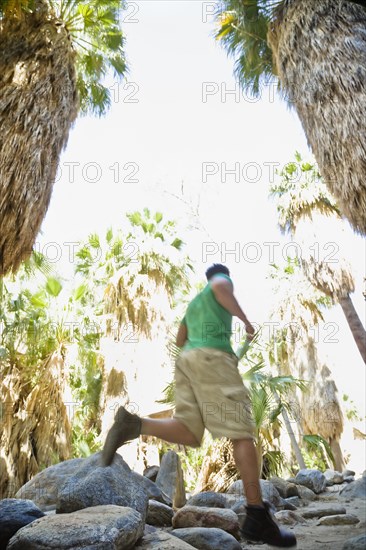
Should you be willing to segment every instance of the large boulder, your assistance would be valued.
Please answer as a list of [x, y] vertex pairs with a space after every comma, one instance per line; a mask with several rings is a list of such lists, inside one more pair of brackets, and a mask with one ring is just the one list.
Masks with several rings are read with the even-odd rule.
[[5, 550], [9, 541], [18, 530], [39, 518], [46, 516], [32, 501], [19, 499], [8, 498], [0, 501], [0, 550]]
[[50, 515], [37, 520], [19, 530], [11, 540], [6, 550], [83, 550], [103, 550], [107, 549], [116, 550], [130, 550], [134, 547], [138, 539], [142, 536], [144, 529], [144, 523], [140, 513], [130, 508], [111, 505], [107, 506], [97, 506], [64, 515]]
[[364, 476], [359, 479], [350, 483], [340, 491], [340, 496], [349, 499], [359, 498], [365, 500], [366, 500], [366, 477]]
[[304, 486], [310, 489], [315, 493], [318, 494], [324, 491], [326, 487], [326, 479], [323, 473], [318, 470], [314, 469], [303, 469], [298, 472], [295, 479], [296, 483], [300, 485]]
[[173, 451], [169, 451], [163, 455], [158, 473], [156, 479], [156, 484], [164, 493], [170, 497], [175, 508], [179, 508], [185, 505], [186, 501], [186, 496], [183, 472], [180, 459], [177, 453]]
[[69, 477], [75, 473], [84, 461], [89, 459], [76, 458], [62, 462], [47, 468], [35, 475], [32, 479], [19, 489], [15, 496], [18, 499], [28, 499], [33, 501], [43, 512], [55, 508], [59, 492], [61, 488]]
[[326, 482], [327, 486], [331, 486], [335, 484], [339, 484], [343, 483], [344, 479], [343, 474], [340, 472], [334, 470], [328, 469], [324, 471], [324, 475], [326, 479]]
[[169, 533], [157, 531], [157, 532], [149, 534], [144, 536], [137, 546], [135, 546], [135, 550], [192, 550], [195, 548], [193, 546], [169, 534]]
[[172, 524], [174, 529], [190, 527], [216, 527], [228, 532], [237, 538], [239, 538], [239, 522], [237, 514], [232, 510], [228, 509], [190, 506], [185, 506], [176, 512], [173, 518]]
[[172, 526], [172, 519], [174, 515], [174, 510], [170, 507], [160, 502], [151, 499], [149, 502], [148, 511], [146, 520], [148, 524], [159, 527], [168, 526]]
[[102, 505], [115, 505], [129, 507], [139, 512], [145, 521], [148, 505], [148, 496], [145, 490], [132, 474], [130, 468], [118, 454], [111, 466], [103, 467], [100, 463], [100, 452], [83, 461], [78, 469], [68, 478], [59, 492], [56, 504], [56, 513], [69, 513], [86, 508]]
[[205, 492], [201, 492], [194, 495], [188, 500], [187, 505], [198, 506], [224, 508], [226, 507], [226, 501], [225, 496], [221, 493], [210, 491]]
[[188, 528], [176, 529], [171, 532], [171, 534], [186, 542], [195, 548], [201, 550], [241, 550], [241, 546], [237, 540], [231, 535], [221, 529], [213, 528], [198, 527], [196, 528]]
[[156, 501], [161, 502], [169, 506], [173, 505], [172, 504], [172, 499], [166, 494], [152, 481], [148, 477], [144, 476], [132, 471], [132, 475], [138, 483], [139, 485], [143, 486], [148, 495], [148, 498]]

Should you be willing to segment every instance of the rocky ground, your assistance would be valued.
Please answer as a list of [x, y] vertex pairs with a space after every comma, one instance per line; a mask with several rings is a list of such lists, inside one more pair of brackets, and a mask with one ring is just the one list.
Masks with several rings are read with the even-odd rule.
[[[240, 527], [245, 518], [245, 498], [240, 480], [235, 482], [226, 493], [205, 492], [196, 494], [187, 499], [178, 455], [170, 450], [163, 458], [160, 467], [152, 467], [142, 476], [132, 471], [119, 454], [109, 468], [101, 468], [100, 453], [84, 459], [76, 459], [57, 464], [41, 472], [19, 490], [15, 499], [0, 500], [0, 550], [133, 550], [239, 550], [257, 548], [264, 550], [274, 548], [264, 544], [253, 544], [240, 538]], [[332, 471], [302, 470], [292, 479], [273, 478], [269, 481], [261, 480], [262, 496], [270, 503], [277, 522], [296, 534], [298, 550], [366, 550], [366, 471], [360, 479], [354, 479], [354, 472], [346, 471], [342, 473]]]

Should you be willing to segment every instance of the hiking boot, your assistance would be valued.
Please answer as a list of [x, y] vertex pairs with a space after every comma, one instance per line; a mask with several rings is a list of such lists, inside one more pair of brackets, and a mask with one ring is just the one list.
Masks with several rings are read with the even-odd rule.
[[296, 546], [296, 538], [294, 534], [279, 527], [273, 518], [270, 512], [270, 506], [268, 502], [264, 502], [264, 508], [257, 506], [247, 506], [246, 508], [247, 514], [241, 532], [243, 537], [251, 541], [260, 541], [278, 547], [291, 547]]
[[135, 414], [129, 413], [122, 405], [117, 411], [114, 422], [107, 435], [102, 452], [102, 463], [104, 466], [108, 466], [112, 463], [116, 450], [125, 443], [139, 437], [141, 430], [141, 418]]

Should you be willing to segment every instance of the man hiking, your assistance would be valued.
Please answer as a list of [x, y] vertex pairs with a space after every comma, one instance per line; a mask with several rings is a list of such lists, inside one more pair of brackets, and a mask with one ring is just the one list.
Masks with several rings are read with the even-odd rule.
[[271, 516], [268, 503], [263, 501], [258, 476], [259, 469], [254, 441], [253, 422], [249, 395], [238, 370], [238, 360], [230, 344], [232, 332], [232, 317], [236, 315], [244, 324], [248, 340], [253, 339], [254, 329], [235, 298], [228, 268], [220, 264], [215, 264], [206, 270], [207, 285], [189, 304], [177, 333], [176, 344], [183, 349], [175, 364], [175, 413], [172, 419], [141, 418], [121, 407], [117, 411], [114, 423], [109, 431], [103, 448], [102, 459], [105, 467], [112, 463], [116, 450], [126, 442], [143, 435], [155, 436], [168, 442], [196, 447], [200, 445], [206, 427], [214, 438], [226, 437], [232, 440], [235, 462], [241, 477], [247, 502], [246, 517], [241, 532], [245, 539], [264, 542], [277, 547], [291, 547], [296, 545], [296, 538], [293, 533], [280, 528]]

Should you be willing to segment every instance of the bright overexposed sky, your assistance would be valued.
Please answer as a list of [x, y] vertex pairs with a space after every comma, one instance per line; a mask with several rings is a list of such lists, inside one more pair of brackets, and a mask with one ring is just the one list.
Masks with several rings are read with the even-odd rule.
[[[62, 159], [50, 206], [37, 245], [48, 257], [60, 259], [65, 273], [72, 274], [71, 249], [91, 232], [102, 232], [110, 225], [123, 226], [126, 212], [145, 207], [161, 211], [166, 217], [178, 220], [179, 234], [186, 243], [186, 251], [196, 263], [197, 279], [202, 278], [204, 270], [213, 262], [226, 263], [231, 269], [237, 296], [250, 319], [260, 323], [267, 319], [271, 291], [267, 277], [269, 264], [288, 252], [289, 238], [281, 236], [276, 224], [275, 206], [268, 198], [268, 185], [273, 180], [275, 167], [280, 168], [292, 159], [296, 150], [309, 157], [305, 135], [295, 112], [276, 96], [274, 85], [264, 88], [260, 101], [241, 94], [233, 76], [233, 62], [213, 39], [214, 25], [211, 14], [216, 3], [196, 0], [175, 1], [139, 0], [130, 2], [122, 24], [126, 35], [126, 52], [130, 69], [127, 79], [119, 83], [110, 78], [113, 105], [105, 118], [82, 117], [76, 121]], [[339, 305], [327, 314], [326, 322], [336, 324], [336, 342], [328, 343], [328, 327], [320, 327], [321, 340], [341, 393], [350, 393], [359, 407], [364, 407], [365, 368], [353, 342]], [[362, 279], [365, 263], [365, 242], [350, 231], [344, 243], [336, 240], [338, 254], [348, 256], [354, 267], [357, 286], [353, 299], [360, 316], [365, 319]], [[201, 230], [193, 228], [197, 221], [189, 217], [189, 207], [173, 195], [180, 196], [183, 188], [183, 200], [198, 208]], [[334, 241], [333, 235], [325, 235], [321, 248]]]

